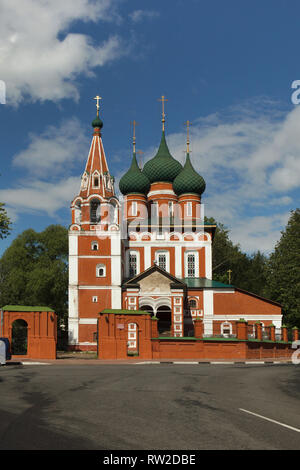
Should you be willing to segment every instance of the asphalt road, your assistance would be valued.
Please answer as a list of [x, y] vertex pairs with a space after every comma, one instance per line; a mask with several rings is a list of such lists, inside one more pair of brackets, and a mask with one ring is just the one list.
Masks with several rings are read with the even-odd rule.
[[[0, 368], [0, 450], [24, 449], [41, 450], [77, 449], [82, 450], [115, 450], [222, 449], [300, 449], [300, 365], [181, 365], [161, 364], [157, 365], [76, 365], [10, 366]], [[272, 422], [261, 417], [276, 421]]]

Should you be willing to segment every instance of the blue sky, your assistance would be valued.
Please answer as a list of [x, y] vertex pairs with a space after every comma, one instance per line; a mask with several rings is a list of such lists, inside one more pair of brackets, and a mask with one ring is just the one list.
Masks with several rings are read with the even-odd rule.
[[104, 123], [103, 141], [111, 173], [118, 179], [127, 169], [131, 161], [132, 120], [137, 120], [137, 148], [143, 151], [144, 162], [153, 155], [159, 144], [161, 133], [161, 105], [157, 100], [163, 93], [167, 98], [167, 139], [172, 154], [183, 162], [186, 139], [184, 121], [192, 120], [191, 137], [192, 162], [205, 179], [207, 184], [203, 199], [206, 215], [213, 216], [231, 230], [231, 238], [249, 253], [259, 249], [266, 253], [272, 250], [289, 217], [290, 210], [299, 207], [300, 163], [300, 108], [291, 102], [292, 82], [300, 78], [298, 55], [300, 4], [295, 1], [186, 0], [143, 1], [133, 0], [21, 0], [26, 7], [20, 9], [20, 0], [2, 0], [0, 23], [0, 79], [6, 83], [6, 104], [0, 104], [1, 169], [0, 196], [13, 220], [13, 232], [0, 246], [0, 254], [20, 232], [30, 227], [38, 231], [55, 222], [68, 226], [70, 222], [69, 204], [78, 191], [89, 148], [92, 131], [91, 123], [96, 111], [93, 97], [98, 94], [103, 97], [101, 104], [101, 116]]

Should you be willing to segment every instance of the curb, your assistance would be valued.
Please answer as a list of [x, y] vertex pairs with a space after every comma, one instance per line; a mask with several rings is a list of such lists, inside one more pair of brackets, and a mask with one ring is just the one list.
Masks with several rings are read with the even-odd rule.
[[[106, 364], [99, 361], [91, 363], [85, 363], [84, 365], [145, 365], [155, 365], [159, 364], [166, 365], [229, 365], [281, 365], [293, 364], [292, 360], [280, 361], [273, 361], [269, 360], [263, 361], [222, 361], [183, 361], [174, 361], [170, 360], [156, 361], [148, 360], [150, 361], [128, 362], [110, 362]], [[49, 362], [27, 361], [20, 361], [16, 362], [7, 362], [5, 366], [41, 366], [57, 364], [56, 362]], [[64, 365], [77, 365], [77, 364], [73, 362], [68, 364], [64, 362]], [[81, 362], [79, 365], [83, 365]], [[59, 365], [63, 365], [62, 363]]]
[[272, 365], [277, 364], [275, 365], [286, 364], [292, 364], [292, 361], [147, 361], [143, 362], [137, 362], [133, 364], [136, 365], [166, 364], [185, 365], [199, 365], [203, 364], [218, 365], [236, 365], [234, 364], [243, 365]]

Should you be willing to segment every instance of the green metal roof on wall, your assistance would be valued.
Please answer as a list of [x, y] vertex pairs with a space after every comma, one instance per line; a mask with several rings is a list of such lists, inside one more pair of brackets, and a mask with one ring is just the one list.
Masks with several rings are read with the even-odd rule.
[[48, 311], [50, 312], [54, 312], [54, 310], [48, 307], [42, 306], [30, 306], [10, 305], [6, 305], [1, 309], [4, 311], [11, 311], [30, 312], [36, 311], [39, 312], [44, 312]]
[[172, 182], [180, 172], [182, 169], [182, 165], [175, 159], [171, 155], [166, 142], [165, 134], [163, 130], [159, 148], [157, 154], [150, 160], [145, 164], [143, 170], [143, 174], [146, 175], [151, 183], [156, 182]]
[[149, 180], [145, 174], [143, 174], [137, 163], [136, 157], [136, 153], [133, 153], [132, 163], [129, 169], [122, 177], [119, 183], [119, 188], [123, 195], [126, 195], [132, 193], [137, 194], [135, 193], [147, 194], [150, 188], [150, 184]]
[[135, 314], [141, 315], [141, 314], [145, 315], [149, 314], [149, 312], [140, 310], [119, 309], [105, 309], [100, 312], [102, 314], [114, 314], [137, 315]]
[[205, 191], [206, 184], [202, 176], [197, 173], [193, 167], [190, 159], [189, 152], [186, 156], [186, 161], [184, 166], [182, 170], [177, 176], [173, 182], [173, 189], [177, 195], [181, 195], [187, 193], [195, 193], [200, 195]]
[[235, 287], [232, 285], [230, 285], [222, 283], [218, 281], [211, 280], [206, 278], [183, 278], [182, 281], [186, 283], [188, 288], [200, 288], [198, 289], [207, 288], [228, 288], [232, 289]]

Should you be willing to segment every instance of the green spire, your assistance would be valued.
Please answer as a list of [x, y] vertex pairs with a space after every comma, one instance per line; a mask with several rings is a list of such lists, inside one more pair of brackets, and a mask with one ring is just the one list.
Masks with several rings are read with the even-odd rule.
[[136, 157], [136, 153], [134, 151], [131, 165], [128, 171], [124, 174], [119, 183], [119, 188], [123, 195], [126, 195], [132, 193], [138, 193], [147, 194], [150, 187], [150, 183], [148, 179], [142, 172], [138, 165]]
[[172, 182], [176, 177], [182, 169], [182, 165], [176, 160], [171, 155], [167, 145], [165, 136], [165, 132], [163, 130], [159, 148], [155, 157], [148, 161], [145, 165], [143, 170], [143, 174], [147, 176], [151, 183], [154, 182], [164, 181], [165, 182]]
[[202, 176], [197, 173], [194, 169], [191, 162], [190, 157], [188, 152], [186, 156], [186, 161], [184, 166], [182, 170], [175, 179], [173, 183], [173, 189], [177, 195], [181, 195], [187, 193], [195, 193], [200, 195], [205, 191], [206, 184]]

